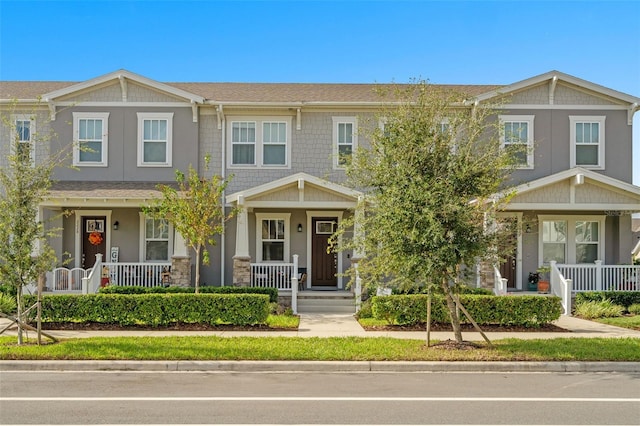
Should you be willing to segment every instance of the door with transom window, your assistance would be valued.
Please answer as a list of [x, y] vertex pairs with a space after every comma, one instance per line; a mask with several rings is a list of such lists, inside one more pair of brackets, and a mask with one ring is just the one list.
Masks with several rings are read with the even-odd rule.
[[337, 254], [334, 250], [329, 250], [329, 239], [337, 227], [337, 217], [314, 217], [312, 220], [312, 234], [311, 238], [312, 256], [312, 286], [319, 286], [337, 287]]

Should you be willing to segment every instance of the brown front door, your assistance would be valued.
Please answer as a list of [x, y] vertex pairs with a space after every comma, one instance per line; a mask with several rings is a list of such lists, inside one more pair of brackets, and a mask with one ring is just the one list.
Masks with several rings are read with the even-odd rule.
[[101, 253], [103, 256], [103, 261], [107, 261], [106, 256], [106, 216], [82, 216], [82, 236], [81, 240], [82, 248], [82, 255], [81, 264], [82, 268], [87, 269], [93, 267], [95, 263], [97, 253]]
[[515, 290], [517, 283], [517, 246], [518, 224], [517, 218], [513, 217], [504, 217], [499, 220], [502, 227], [508, 229], [509, 239], [509, 244], [508, 251], [505, 255], [505, 258], [500, 265], [499, 268], [500, 273], [503, 279], [507, 279], [507, 290]]
[[503, 279], [507, 279], [507, 288], [513, 290], [516, 286], [516, 259], [514, 255], [509, 255], [500, 265], [499, 271]]
[[312, 218], [312, 268], [311, 272], [312, 278], [311, 286], [337, 286], [337, 279], [336, 275], [337, 269], [337, 255], [334, 251], [327, 253], [329, 245], [329, 239], [336, 228], [337, 217], [319, 218]]

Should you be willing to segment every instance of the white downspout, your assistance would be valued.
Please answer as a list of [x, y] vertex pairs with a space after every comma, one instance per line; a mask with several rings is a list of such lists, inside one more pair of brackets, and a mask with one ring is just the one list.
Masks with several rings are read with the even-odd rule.
[[[226, 117], [225, 117], [222, 104], [217, 106], [218, 118], [218, 125], [220, 126], [221, 134], [221, 175], [222, 179], [225, 179], [226, 167]], [[221, 237], [221, 259], [220, 263], [221, 267], [221, 281], [220, 279], [221, 286], [225, 286], [225, 260], [226, 226], [223, 220], [222, 224], [223, 230]], [[223, 218], [224, 216], [226, 191], [223, 191], [221, 197], [222, 198], [221, 207], [223, 211]]]

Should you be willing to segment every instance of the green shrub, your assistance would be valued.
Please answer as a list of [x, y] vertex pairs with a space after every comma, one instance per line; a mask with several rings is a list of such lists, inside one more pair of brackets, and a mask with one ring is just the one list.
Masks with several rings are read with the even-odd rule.
[[[189, 294], [193, 294], [196, 288], [190, 287], [181, 287], [177, 286], [163, 287], [151, 287], [149, 288], [137, 286], [125, 286], [112, 285], [99, 289], [100, 294]], [[278, 299], [278, 290], [275, 288], [253, 287], [241, 287], [227, 286], [223, 287], [207, 286], [201, 286], [200, 293], [205, 294], [209, 294], [213, 293], [218, 294], [264, 294], [268, 295], [271, 303], [277, 303]]]
[[17, 306], [16, 299], [11, 294], [2, 292], [0, 295], [0, 312], [7, 314], [14, 314], [17, 310]]
[[630, 314], [639, 315], [640, 315], [640, 303], [636, 304], [633, 304], [628, 307], [627, 310]]
[[255, 294], [99, 294], [95, 295], [62, 295], [44, 296], [42, 306], [43, 322], [92, 322], [123, 325], [133, 325], [164, 326], [177, 323], [190, 323], [248, 325], [265, 323], [269, 313], [269, 299], [267, 295]]
[[14, 296], [16, 295], [16, 288], [13, 286], [6, 284], [2, 284], [4, 285], [0, 285], [0, 293], [1, 293]]
[[575, 302], [576, 306], [583, 302], [592, 301], [600, 301], [608, 299], [614, 304], [627, 308], [631, 305], [640, 303], [640, 292], [623, 291], [621, 292], [602, 291], [600, 292], [580, 292], [576, 294]]
[[356, 319], [367, 318], [372, 318], [373, 316], [371, 304], [371, 299], [369, 299], [362, 302], [360, 309], [356, 314]]
[[[561, 299], [556, 297], [522, 296], [510, 296], [460, 295], [460, 301], [478, 324], [518, 325], [529, 327], [538, 327], [543, 324], [549, 323], [559, 318], [562, 311]], [[427, 301], [427, 295], [392, 295], [390, 296], [377, 296], [372, 299], [372, 311], [374, 318], [386, 320], [389, 324], [409, 325], [426, 323]], [[444, 296], [433, 296], [431, 314], [433, 323], [449, 323], [450, 319]], [[465, 324], [469, 320], [461, 314], [461, 321]]]
[[575, 314], [586, 319], [590, 319], [614, 317], [618, 317], [622, 315], [625, 309], [623, 306], [612, 303], [608, 298], [604, 300], [580, 302], [582, 303], [576, 303], [575, 310]]

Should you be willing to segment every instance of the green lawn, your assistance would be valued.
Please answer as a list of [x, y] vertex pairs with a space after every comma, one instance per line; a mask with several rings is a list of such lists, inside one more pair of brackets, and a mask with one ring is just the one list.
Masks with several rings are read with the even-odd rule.
[[344, 360], [445, 361], [636, 361], [640, 361], [640, 339], [628, 338], [563, 338], [544, 340], [530, 340], [508, 339], [495, 341], [493, 349], [485, 347], [473, 350], [458, 350], [427, 348], [424, 341], [387, 338], [344, 337], [338, 338], [260, 337], [132, 337], [69, 339], [40, 346], [31, 343], [21, 346], [16, 346], [16, 336], [0, 337], [0, 359], [101, 360], [335, 360]]
[[636, 315], [632, 316], [617, 317], [607, 318], [601, 318], [593, 320], [602, 323], [620, 327], [631, 329], [640, 330], [640, 315]]

